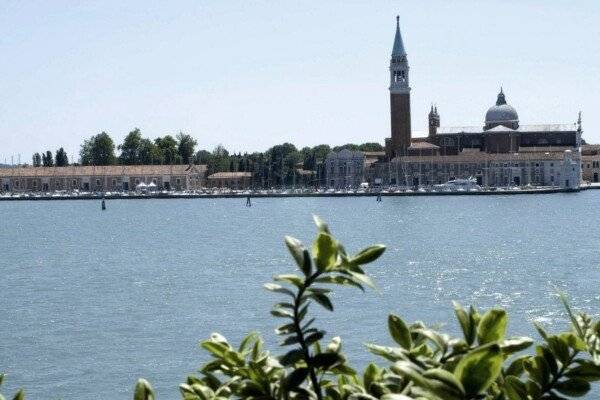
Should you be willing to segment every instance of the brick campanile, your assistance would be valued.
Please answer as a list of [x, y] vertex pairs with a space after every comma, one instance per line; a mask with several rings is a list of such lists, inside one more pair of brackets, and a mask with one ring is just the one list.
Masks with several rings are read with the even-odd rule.
[[397, 24], [390, 66], [390, 88], [391, 134], [391, 149], [392, 156], [400, 156], [405, 155], [407, 149], [411, 143], [411, 124], [410, 101], [409, 70], [408, 62], [401, 35], [399, 25], [399, 17], [397, 17]]

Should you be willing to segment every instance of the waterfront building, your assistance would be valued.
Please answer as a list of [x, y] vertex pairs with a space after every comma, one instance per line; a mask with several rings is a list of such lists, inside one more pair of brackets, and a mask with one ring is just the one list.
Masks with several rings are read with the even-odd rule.
[[220, 188], [237, 189], [235, 190], [243, 189], [247, 189], [252, 187], [252, 182], [253, 174], [250, 172], [219, 172], [212, 174], [207, 177], [207, 186], [211, 188]]
[[325, 170], [327, 187], [337, 189], [354, 188], [359, 186], [365, 180], [365, 162], [366, 158], [364, 153], [359, 151], [353, 151], [346, 149], [336, 152], [330, 152], [325, 159]]
[[55, 167], [21, 167], [0, 169], [0, 191], [7, 192], [33, 192], [40, 191], [45, 192], [61, 190], [72, 191], [76, 190], [101, 192], [112, 191], [133, 191], [141, 183], [147, 184], [154, 183], [158, 190], [180, 190], [197, 189], [205, 185], [206, 165], [134, 165], [130, 166], [114, 165], [112, 166], [77, 166]]
[[553, 186], [574, 189], [579, 186], [580, 174], [579, 163], [572, 150], [568, 149], [563, 151], [533, 151], [518, 153], [488, 153], [477, 150], [465, 149], [459, 154], [449, 156], [445, 155], [423, 156], [411, 155], [393, 158], [392, 162], [379, 163], [374, 166], [370, 181], [375, 182], [376, 178], [381, 179], [381, 183], [385, 185], [410, 187], [427, 186], [444, 183], [453, 179], [476, 178], [478, 185], [495, 187], [506, 186]]
[[582, 174], [583, 180], [592, 183], [596, 183], [600, 182], [600, 145], [582, 145]]
[[450, 179], [474, 177], [484, 186], [507, 186], [538, 185], [577, 188], [581, 180], [581, 149], [582, 138], [581, 115], [576, 123], [527, 125], [521, 124], [516, 109], [509, 105], [502, 87], [495, 102], [487, 111], [482, 126], [442, 127], [437, 106], [432, 106], [428, 116], [428, 133], [426, 137], [412, 138], [411, 126], [409, 66], [398, 18], [390, 63], [390, 98], [391, 136], [385, 139], [386, 161], [371, 164], [367, 173], [370, 182], [380, 182], [393, 185], [416, 186], [443, 183]]

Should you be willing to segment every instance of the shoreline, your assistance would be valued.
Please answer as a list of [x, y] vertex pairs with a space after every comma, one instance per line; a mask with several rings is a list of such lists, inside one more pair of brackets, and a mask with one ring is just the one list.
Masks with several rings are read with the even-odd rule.
[[22, 196], [0, 197], [0, 201], [27, 201], [82, 200], [100, 200], [104, 198], [108, 200], [170, 199], [203, 199], [236, 198], [274, 198], [313, 197], [376, 197], [380, 195], [384, 197], [425, 196], [491, 196], [514, 195], [554, 194], [559, 193], [574, 193], [587, 190], [600, 189], [600, 186], [584, 186], [577, 189], [550, 188], [546, 189], [480, 191], [462, 192], [458, 191], [438, 192], [397, 192], [333, 193], [255, 193], [251, 194], [237, 193], [205, 194], [194, 193], [184, 194], [157, 194], [109, 195], [104, 196], [95, 194], [76, 196], [55, 196], [51, 195], [37, 196]]

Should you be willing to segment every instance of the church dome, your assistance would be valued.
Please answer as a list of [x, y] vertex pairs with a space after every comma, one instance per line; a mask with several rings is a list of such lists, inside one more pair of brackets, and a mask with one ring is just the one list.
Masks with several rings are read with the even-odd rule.
[[519, 120], [517, 112], [514, 108], [506, 103], [505, 96], [501, 88], [496, 104], [487, 110], [485, 118], [485, 129], [489, 129], [501, 125], [511, 129], [517, 129], [518, 127]]

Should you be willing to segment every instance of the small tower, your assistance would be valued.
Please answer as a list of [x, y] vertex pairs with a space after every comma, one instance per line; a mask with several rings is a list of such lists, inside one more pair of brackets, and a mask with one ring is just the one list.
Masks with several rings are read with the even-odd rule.
[[409, 68], [406, 54], [399, 26], [399, 16], [397, 16], [397, 24], [390, 64], [390, 85], [391, 131], [392, 156], [404, 155], [411, 142], [410, 92], [409, 79]]
[[431, 109], [431, 110], [428, 116], [429, 126], [429, 137], [433, 137], [437, 134], [437, 130], [440, 126], [440, 117], [437, 111], [437, 107], [434, 107], [432, 104]]

